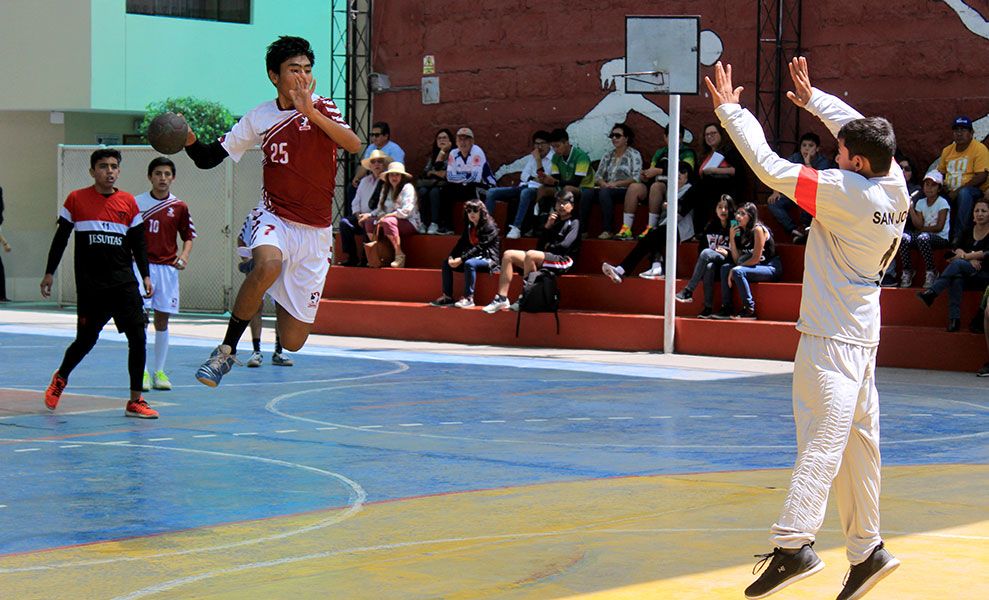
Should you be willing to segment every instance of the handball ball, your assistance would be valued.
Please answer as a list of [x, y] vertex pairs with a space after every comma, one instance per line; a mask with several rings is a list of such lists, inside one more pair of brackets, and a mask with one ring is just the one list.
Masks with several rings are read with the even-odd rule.
[[164, 154], [174, 154], [182, 150], [185, 145], [189, 128], [183, 117], [171, 112], [165, 112], [155, 118], [148, 127], [147, 136], [149, 142], [155, 150]]

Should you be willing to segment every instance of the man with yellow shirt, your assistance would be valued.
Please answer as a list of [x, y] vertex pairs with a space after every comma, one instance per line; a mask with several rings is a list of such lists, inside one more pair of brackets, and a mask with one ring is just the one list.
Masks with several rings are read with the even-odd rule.
[[954, 142], [943, 149], [937, 169], [944, 175], [952, 211], [950, 237], [955, 241], [967, 227], [971, 226], [974, 201], [989, 191], [989, 149], [982, 143], [973, 139], [974, 130], [971, 119], [960, 115], [952, 122], [952, 129]]

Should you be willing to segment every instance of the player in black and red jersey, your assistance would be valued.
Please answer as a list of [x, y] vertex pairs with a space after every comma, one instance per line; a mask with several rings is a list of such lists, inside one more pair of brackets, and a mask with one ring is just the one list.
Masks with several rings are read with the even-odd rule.
[[[176, 176], [175, 163], [166, 157], [157, 157], [148, 164], [148, 178], [152, 186], [150, 191], [139, 195], [135, 198], [144, 220], [150, 275], [154, 289], [153, 295], [145, 301], [145, 308], [154, 310], [155, 343], [153, 361], [149, 360], [148, 367], [143, 376], [143, 389], [171, 390], [171, 384], [164, 370], [169, 343], [168, 324], [170, 315], [179, 313], [179, 272], [187, 267], [196, 232], [187, 204], [171, 193], [171, 186]], [[177, 237], [183, 241], [180, 252], [176, 241]]]
[[125, 416], [143, 418], [158, 418], [158, 412], [149, 407], [141, 395], [145, 356], [145, 319], [142, 300], [131, 264], [135, 262], [149, 296], [153, 291], [148, 266], [142, 217], [133, 195], [113, 187], [120, 170], [121, 155], [116, 149], [101, 149], [92, 153], [90, 174], [94, 180], [93, 186], [71, 192], [59, 212], [57, 229], [52, 241], [45, 273], [40, 286], [42, 297], [50, 298], [54, 275], [71, 233], [75, 228], [75, 277], [77, 293], [77, 336], [68, 348], [45, 393], [45, 405], [50, 410], [55, 410], [72, 371], [94, 346], [104, 325], [112, 318], [118, 330], [126, 335], [128, 342], [128, 368], [130, 383], [130, 399], [125, 408]]
[[202, 144], [190, 130], [185, 151], [200, 168], [213, 168], [228, 156], [238, 161], [248, 149], [261, 144], [263, 155], [263, 183], [260, 203], [250, 214], [249, 232], [244, 241], [251, 252], [254, 266], [238, 292], [224, 340], [195, 374], [204, 385], [216, 387], [235, 362], [236, 346], [267, 292], [277, 303], [277, 327], [283, 347], [293, 352], [303, 346], [314, 322], [329, 263], [332, 240], [331, 212], [336, 173], [336, 155], [338, 146], [355, 153], [362, 145], [332, 100], [314, 94], [315, 82], [312, 73], [314, 55], [309, 43], [302, 38], [282, 36], [268, 47], [266, 58], [268, 76], [277, 91], [277, 99], [263, 103], [241, 118], [231, 131], [212, 144]]

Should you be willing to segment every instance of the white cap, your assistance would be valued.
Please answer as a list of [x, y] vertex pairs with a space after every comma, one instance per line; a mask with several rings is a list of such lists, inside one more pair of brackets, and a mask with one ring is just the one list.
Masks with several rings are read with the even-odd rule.
[[936, 170], [932, 170], [925, 175], [924, 180], [931, 180], [938, 184], [944, 184], [944, 176], [940, 171]]

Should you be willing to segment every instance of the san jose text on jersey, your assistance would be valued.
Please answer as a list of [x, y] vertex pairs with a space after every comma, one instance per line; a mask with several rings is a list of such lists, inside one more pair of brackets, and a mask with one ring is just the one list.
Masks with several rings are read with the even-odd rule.
[[[332, 220], [332, 201], [335, 183], [337, 144], [318, 127], [295, 109], [281, 110], [273, 99], [260, 105], [241, 118], [231, 131], [221, 138], [221, 144], [231, 158], [238, 162], [245, 152], [256, 145], [260, 145], [263, 153], [263, 180], [262, 197], [268, 210], [283, 219], [315, 227], [330, 227]], [[339, 125], [350, 129], [333, 101], [313, 94], [314, 108]]]

